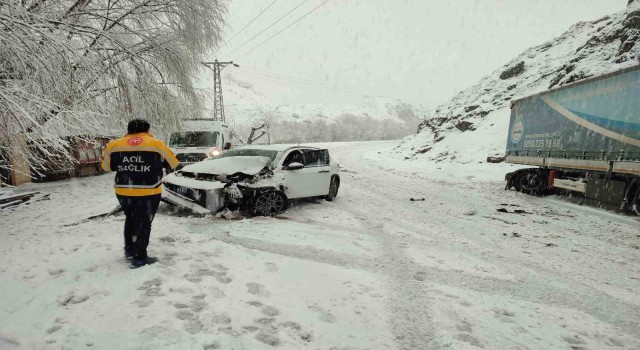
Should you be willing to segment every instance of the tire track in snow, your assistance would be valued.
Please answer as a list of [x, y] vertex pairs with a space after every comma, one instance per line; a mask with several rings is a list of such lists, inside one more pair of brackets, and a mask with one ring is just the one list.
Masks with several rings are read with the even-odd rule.
[[333, 251], [306, 246], [278, 243], [257, 239], [236, 237], [227, 232], [217, 233], [219, 232], [211, 232], [211, 239], [225, 243], [238, 246], [245, 248], [284, 256], [314, 262], [341, 267], [351, 268], [374, 271], [373, 267], [377, 264], [374, 259], [368, 257], [358, 256], [342, 253], [338, 253]]
[[389, 302], [393, 317], [390, 321], [392, 329], [401, 349], [406, 350], [420, 349], [426, 344], [434, 339], [433, 333], [430, 326], [431, 320], [427, 307], [429, 302], [427, 286], [424, 282], [415, 279], [416, 268], [415, 263], [404, 251], [406, 246], [404, 242], [394, 241], [392, 235], [385, 231], [382, 224], [372, 225], [363, 213], [345, 207], [346, 211], [361, 221], [364, 226], [369, 228], [367, 234], [375, 236], [382, 245], [381, 256], [374, 258], [346, 254], [307, 246], [291, 245], [255, 239], [236, 237], [226, 232], [219, 233], [211, 232], [211, 239], [225, 243], [269, 253], [341, 267], [358, 269], [380, 274], [389, 279]]
[[[505, 258], [497, 262], [470, 250], [465, 253], [487, 262], [493, 263], [519, 277], [515, 280], [509, 281], [474, 276], [457, 271], [432, 268], [424, 266], [416, 267], [426, 272], [426, 281], [487, 294], [500, 295], [510, 298], [564, 308], [571, 308], [595, 317], [605, 322], [619, 327], [629, 334], [640, 338], [640, 323], [638, 319], [640, 314], [640, 306], [620, 300], [594, 287], [587, 282], [563, 274], [546, 266], [544, 262], [534, 262], [523, 258], [514, 252], [499, 251]], [[387, 170], [368, 167], [368, 169], [357, 169], [358, 181], [343, 181], [349, 188], [349, 193], [364, 203], [377, 203], [376, 213], [362, 212], [359, 216], [371, 226], [376, 227], [369, 222], [378, 222], [393, 226], [397, 221], [410, 222], [437, 239], [451, 239], [453, 232], [467, 232], [469, 224], [446, 210], [452, 207], [481, 207], [495, 202], [494, 195], [481, 189], [476, 196], [469, 195], [468, 188], [476, 192], [478, 186], [473, 184], [460, 187], [449, 183], [446, 191], [441, 190], [442, 182], [392, 175]], [[446, 208], [432, 207], [434, 213], [425, 217], [425, 210], [407, 202], [407, 196], [415, 196], [417, 191], [433, 195], [428, 200], [432, 203], [448, 201]], [[483, 237], [479, 237], [470, 242], [491, 250], [496, 250], [495, 242]], [[350, 159], [350, 165], [362, 165], [367, 163]], [[525, 197], [516, 199], [539, 202], [538, 198]], [[348, 157], [352, 158], [358, 152], [349, 152]], [[346, 206], [344, 210], [357, 213]], [[460, 238], [470, 240], [465, 236], [460, 234]], [[380, 179], [395, 179], [392, 181], [384, 181]], [[521, 276], [524, 272], [530, 272], [525, 276]], [[412, 240], [419, 245], [419, 240]], [[420, 189], [415, 188], [419, 183]]]
[[382, 265], [378, 272], [382, 272], [388, 280], [390, 294], [388, 301], [393, 317], [390, 321], [393, 333], [402, 350], [422, 349], [435, 339], [432, 318], [429, 308], [430, 301], [428, 285], [416, 279], [416, 264], [406, 252], [406, 243], [397, 239], [386, 231], [384, 222], [375, 223], [371, 218], [370, 214], [358, 211], [346, 205], [343, 209], [362, 222], [362, 224], [369, 228], [369, 233], [375, 236], [382, 245], [381, 256]]

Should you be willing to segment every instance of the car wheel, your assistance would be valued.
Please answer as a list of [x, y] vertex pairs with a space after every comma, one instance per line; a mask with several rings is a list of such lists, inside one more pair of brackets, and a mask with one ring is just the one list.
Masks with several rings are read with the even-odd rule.
[[288, 205], [288, 200], [286, 196], [283, 192], [277, 191], [266, 191], [256, 196], [253, 202], [253, 206], [252, 210], [254, 215], [267, 216], [273, 216], [277, 214], [283, 213], [287, 209]]
[[333, 201], [336, 197], [337, 196], [340, 184], [339, 180], [335, 175], [331, 180], [329, 190], [329, 194], [324, 198], [328, 201]]

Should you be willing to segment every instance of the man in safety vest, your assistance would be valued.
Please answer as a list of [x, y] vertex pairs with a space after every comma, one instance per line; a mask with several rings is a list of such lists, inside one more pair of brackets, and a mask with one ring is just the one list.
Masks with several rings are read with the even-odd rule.
[[125, 258], [132, 259], [131, 268], [135, 268], [154, 263], [158, 260], [147, 255], [151, 225], [160, 202], [162, 189], [163, 169], [170, 173], [178, 164], [178, 160], [165, 143], [155, 138], [149, 133], [150, 125], [146, 120], [136, 119], [129, 122], [127, 135], [119, 139], [109, 142], [103, 154], [102, 167], [105, 171], [116, 171], [115, 182], [115, 193], [126, 216], [124, 228], [125, 252]]

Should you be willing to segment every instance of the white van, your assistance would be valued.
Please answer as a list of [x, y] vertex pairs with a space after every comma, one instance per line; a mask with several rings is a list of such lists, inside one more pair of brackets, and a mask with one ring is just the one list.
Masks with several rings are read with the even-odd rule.
[[232, 131], [227, 125], [220, 121], [216, 121], [212, 119], [190, 119], [183, 122], [181, 131], [172, 133], [169, 142], [169, 146], [176, 156], [179, 162], [179, 168], [219, 155], [223, 150], [229, 146], [232, 138]]

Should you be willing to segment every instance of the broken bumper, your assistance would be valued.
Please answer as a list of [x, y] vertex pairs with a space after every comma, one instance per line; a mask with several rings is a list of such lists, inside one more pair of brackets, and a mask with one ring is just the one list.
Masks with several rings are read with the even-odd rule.
[[[188, 188], [183, 188], [179, 186], [166, 186], [165, 184], [162, 194], [162, 200], [169, 203], [192, 211], [198, 214], [203, 214], [216, 213], [225, 207], [225, 197], [222, 189], [199, 190]], [[198, 195], [194, 197], [193, 193], [198, 193]]]

